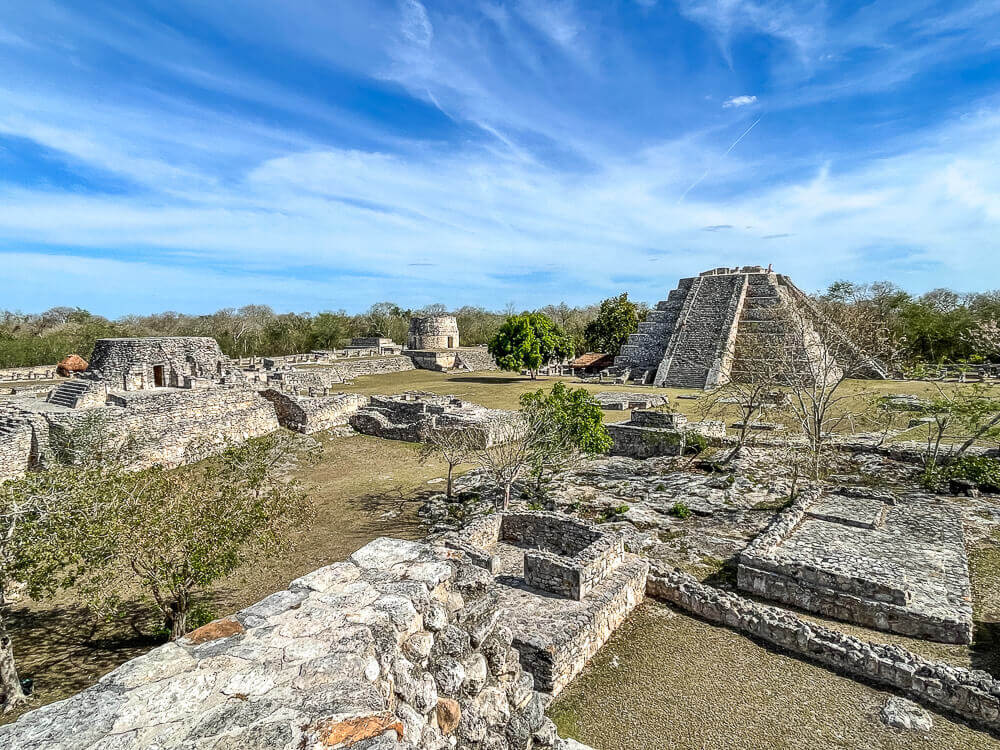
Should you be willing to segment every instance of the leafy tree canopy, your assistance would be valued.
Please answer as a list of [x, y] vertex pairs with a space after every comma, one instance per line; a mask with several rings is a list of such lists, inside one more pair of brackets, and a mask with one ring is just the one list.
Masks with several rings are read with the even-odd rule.
[[638, 306], [629, 300], [626, 292], [616, 297], [605, 299], [600, 305], [596, 318], [587, 325], [585, 331], [586, 346], [593, 351], [608, 353], [617, 353], [631, 334], [637, 331], [640, 318]]
[[538, 369], [554, 358], [562, 358], [572, 356], [573, 346], [563, 329], [544, 314], [535, 312], [508, 317], [488, 344], [489, 351], [501, 369], [516, 372], [526, 368], [535, 379]]

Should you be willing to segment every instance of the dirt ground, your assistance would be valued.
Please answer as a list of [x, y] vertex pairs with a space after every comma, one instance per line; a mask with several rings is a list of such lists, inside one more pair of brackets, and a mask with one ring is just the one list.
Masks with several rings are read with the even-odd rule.
[[931, 732], [905, 732], [886, 727], [878, 715], [890, 693], [840, 676], [828, 670], [763, 647], [734, 632], [691, 618], [659, 603], [648, 602], [640, 606], [584, 670], [547, 709], [562, 733], [601, 750], [675, 749], [680, 750], [753, 750], [842, 748], [856, 750], [891, 750], [920, 747], [948, 750], [981, 750], [1000, 748], [1000, 740], [935, 713]]

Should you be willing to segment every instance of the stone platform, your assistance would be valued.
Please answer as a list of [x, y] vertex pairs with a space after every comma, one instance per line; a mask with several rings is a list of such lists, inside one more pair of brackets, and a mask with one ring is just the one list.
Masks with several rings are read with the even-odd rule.
[[522, 667], [534, 675], [536, 689], [556, 695], [578, 674], [633, 609], [644, 599], [648, 563], [636, 556], [624, 553], [622, 537], [556, 513], [510, 513], [488, 516], [445, 538], [445, 544], [463, 552], [494, 575], [499, 605], [510, 612], [515, 647], [519, 652]]
[[830, 617], [909, 636], [951, 643], [970, 643], [972, 638], [971, 590], [960, 512], [938, 501], [927, 499], [894, 504], [892, 498], [859, 496], [846, 487], [845, 492], [808, 496], [795, 503], [745, 550], [738, 562], [738, 582], [741, 589]]

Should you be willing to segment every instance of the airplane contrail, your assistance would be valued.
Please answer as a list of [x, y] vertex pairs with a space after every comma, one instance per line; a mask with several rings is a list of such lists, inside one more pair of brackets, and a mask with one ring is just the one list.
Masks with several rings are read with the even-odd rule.
[[[761, 120], [763, 116], [756, 119], [729, 147], [724, 154], [724, 156], [728, 155], [745, 136], [749, 134], [752, 130]], [[688, 193], [692, 190], [709, 175], [711, 169], [709, 168], [683, 192], [677, 202], [678, 204], [683, 201]]]

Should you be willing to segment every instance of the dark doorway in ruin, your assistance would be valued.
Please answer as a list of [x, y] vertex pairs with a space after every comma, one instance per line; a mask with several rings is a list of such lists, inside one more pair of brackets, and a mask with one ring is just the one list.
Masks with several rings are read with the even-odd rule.
[[447, 339], [447, 348], [454, 348], [454, 340], [452, 336], [448, 336]]
[[164, 365], [153, 365], [153, 373], [154, 387], [165, 387], [164, 369]]

